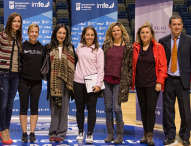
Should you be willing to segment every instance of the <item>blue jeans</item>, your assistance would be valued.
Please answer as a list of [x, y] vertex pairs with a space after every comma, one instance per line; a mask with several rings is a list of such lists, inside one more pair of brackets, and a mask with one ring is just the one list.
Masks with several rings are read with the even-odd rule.
[[105, 81], [104, 80], [105, 85], [104, 96], [105, 109], [106, 117], [106, 121], [113, 121], [113, 108], [114, 110], [114, 111], [117, 123], [118, 122], [123, 122], [123, 119], [121, 107], [121, 103], [118, 102], [119, 88], [120, 85], [119, 84], [115, 84], [109, 83]]
[[0, 99], [0, 111], [1, 127], [1, 131], [3, 131], [7, 129], [9, 129], [11, 117], [12, 116], [12, 112], [13, 104], [16, 93], [18, 87], [19, 77], [17, 72], [5, 71], [1, 73], [1, 82]]

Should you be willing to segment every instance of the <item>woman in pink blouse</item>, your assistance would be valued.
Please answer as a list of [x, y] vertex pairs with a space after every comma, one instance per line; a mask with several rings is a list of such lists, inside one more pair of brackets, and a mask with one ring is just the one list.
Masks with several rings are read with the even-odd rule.
[[[78, 125], [79, 133], [76, 139], [78, 141], [83, 141], [85, 133], [84, 130], [84, 121], [85, 115], [84, 117], [85, 104], [86, 104], [88, 112], [88, 121], [87, 125], [88, 125], [86, 137], [86, 143], [93, 143], [93, 131], [96, 121], [96, 109], [97, 99], [99, 95], [100, 88], [102, 84], [104, 75], [104, 55], [103, 51], [99, 46], [97, 35], [95, 28], [91, 26], [88, 26], [83, 29], [81, 36], [81, 40], [80, 43], [77, 48], [76, 53], [77, 58], [78, 56], [78, 61], [76, 67], [74, 78], [74, 96], [77, 110], [76, 117]], [[87, 93], [86, 87], [84, 81], [84, 76], [90, 75], [94, 75], [92, 74], [97, 74], [97, 79], [96, 84], [92, 89], [92, 93]]]

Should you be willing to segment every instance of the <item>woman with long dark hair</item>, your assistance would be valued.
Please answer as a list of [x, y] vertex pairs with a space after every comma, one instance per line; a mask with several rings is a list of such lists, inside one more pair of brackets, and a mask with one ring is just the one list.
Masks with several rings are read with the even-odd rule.
[[[77, 48], [76, 53], [78, 60], [76, 67], [74, 78], [74, 94], [75, 102], [77, 110], [76, 117], [77, 120], [79, 133], [76, 139], [78, 141], [83, 141], [85, 135], [84, 128], [84, 120], [85, 118], [84, 113], [85, 105], [87, 105], [88, 115], [88, 128], [86, 138], [86, 143], [93, 143], [93, 132], [96, 121], [96, 109], [97, 99], [99, 96], [98, 92], [99, 92], [103, 81], [104, 71], [104, 56], [103, 51], [99, 46], [97, 35], [95, 28], [91, 26], [88, 26], [83, 29], [81, 36], [81, 40], [80, 43]], [[91, 93], [87, 93], [86, 87], [84, 81], [84, 76], [90, 75], [94, 75], [92, 74], [97, 74], [97, 78], [96, 85], [92, 88], [92, 92]]]
[[6, 26], [4, 31], [0, 33], [0, 70], [2, 71], [1, 76], [1, 80], [0, 101], [0, 105], [1, 135], [2, 143], [6, 144], [10, 144], [13, 142], [10, 137], [9, 133], [10, 121], [11, 120], [13, 104], [16, 93], [18, 86], [19, 78], [18, 73], [20, 70], [20, 58], [19, 56], [21, 51], [22, 33], [22, 18], [20, 14], [16, 13], [12, 13], [8, 18]]
[[68, 110], [70, 97], [73, 93], [73, 81], [75, 65], [75, 56], [74, 47], [71, 43], [69, 37], [69, 33], [67, 27], [63, 24], [57, 24], [53, 31], [50, 44], [47, 45], [47, 50], [50, 54], [50, 69], [48, 77], [47, 92], [47, 99], [48, 99], [50, 103], [51, 115], [51, 120], [49, 132], [49, 141], [57, 141], [55, 142], [63, 141], [66, 135], [68, 127]]

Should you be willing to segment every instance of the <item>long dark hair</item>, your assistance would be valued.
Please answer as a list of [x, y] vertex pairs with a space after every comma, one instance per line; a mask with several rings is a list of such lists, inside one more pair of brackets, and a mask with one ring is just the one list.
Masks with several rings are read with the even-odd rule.
[[95, 49], [93, 49], [93, 52], [96, 48], [96, 51], [99, 47], [98, 39], [96, 30], [95, 29], [93, 26], [86, 26], [83, 30], [81, 36], [81, 38], [80, 43], [85, 44], [86, 44], [85, 39], [84, 37], [87, 30], [90, 29], [94, 31], [94, 37], [95, 35], [94, 39], [93, 44], [95, 44]]
[[65, 24], [59, 23], [61, 24], [57, 24], [54, 29], [51, 37], [51, 41], [49, 45], [48, 44], [48, 49], [50, 49], [58, 47], [59, 43], [56, 36], [57, 36], [57, 33], [59, 29], [63, 27], [66, 31], [66, 37], [64, 41], [63, 42], [63, 46], [67, 46], [65, 47], [69, 48], [67, 47], [71, 45], [72, 47], [71, 41], [69, 39], [69, 34], [68, 29]]
[[19, 42], [20, 48], [23, 46], [21, 46], [22, 40], [22, 19], [21, 15], [15, 12], [11, 14], [10, 14], [7, 21], [5, 29], [6, 34], [7, 32], [8, 38], [8, 42], [10, 46], [10, 42], [12, 39], [12, 30], [13, 32], [12, 27], [12, 23], [15, 17], [19, 16], [21, 20], [21, 24], [20, 27], [16, 32], [17, 36], [16, 34], [16, 38]]

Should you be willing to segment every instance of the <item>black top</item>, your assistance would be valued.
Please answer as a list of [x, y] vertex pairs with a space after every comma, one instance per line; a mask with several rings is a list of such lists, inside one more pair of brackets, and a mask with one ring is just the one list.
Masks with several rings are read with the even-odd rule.
[[151, 42], [147, 50], [145, 51], [144, 52], [143, 47], [141, 44], [140, 49], [140, 50], [137, 62], [136, 70], [135, 85], [137, 87], [151, 87], [156, 85], [156, 80], [155, 65], [155, 61], [153, 53], [153, 45]]
[[40, 71], [41, 65], [42, 67], [43, 60], [45, 56], [46, 51], [44, 46], [38, 41], [34, 44], [32, 44], [26, 40], [26, 41], [22, 43], [21, 63], [21, 67], [20, 80], [24, 80], [24, 79], [28, 80], [37, 81], [41, 81], [42, 79]]

